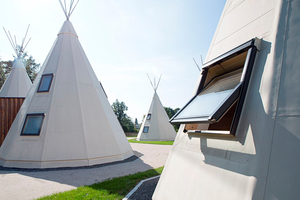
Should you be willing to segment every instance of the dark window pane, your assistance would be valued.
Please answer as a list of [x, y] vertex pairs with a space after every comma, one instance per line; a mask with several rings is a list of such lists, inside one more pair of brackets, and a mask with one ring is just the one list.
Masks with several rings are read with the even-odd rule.
[[21, 135], [39, 135], [41, 128], [44, 116], [45, 115], [41, 114], [39, 115], [27, 115], [26, 118], [25, 122]]
[[41, 79], [40, 86], [39, 84], [38, 92], [48, 92], [50, 90], [50, 86], [52, 81], [53, 76], [52, 74], [50, 75], [43, 75]]
[[149, 127], [150, 126], [145, 126], [143, 130], [143, 133], [148, 133]]
[[151, 116], [151, 114], [148, 114], [146, 119], [149, 120], [150, 120]]

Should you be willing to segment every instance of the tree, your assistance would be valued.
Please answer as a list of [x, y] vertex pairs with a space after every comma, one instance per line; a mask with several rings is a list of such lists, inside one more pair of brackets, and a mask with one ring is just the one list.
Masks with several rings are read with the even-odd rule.
[[128, 109], [124, 102], [119, 102], [117, 98], [116, 101], [112, 104], [112, 108], [119, 121], [120, 125], [121, 125], [124, 132], [128, 133], [133, 132], [137, 132], [135, 128], [134, 129], [134, 124], [131, 119], [126, 113], [126, 112]]
[[[165, 110], [170, 120], [179, 110], [181, 109], [179, 108], [173, 109], [169, 107], [164, 107]], [[178, 124], [177, 124], [173, 125], [173, 126], [176, 132], [178, 131], [180, 125]]]
[[13, 65], [13, 62], [11, 61], [0, 61], [0, 87], [1, 88], [9, 74]]
[[[32, 82], [35, 80], [37, 74], [40, 69], [40, 64], [37, 64], [31, 55], [29, 57], [27, 53], [25, 51], [21, 57], [27, 73]], [[0, 89], [9, 75], [9, 74], [13, 66], [13, 61], [9, 60], [10, 61], [0, 61]]]
[[22, 57], [26, 71], [28, 75], [32, 82], [34, 81], [36, 77], [38, 72], [40, 69], [40, 62], [38, 65], [35, 61], [35, 60], [31, 54], [29, 57], [26, 51], [22, 56]]

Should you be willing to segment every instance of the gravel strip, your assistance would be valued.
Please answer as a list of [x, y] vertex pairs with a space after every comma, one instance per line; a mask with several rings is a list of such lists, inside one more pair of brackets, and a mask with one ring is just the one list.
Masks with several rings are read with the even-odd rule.
[[161, 176], [156, 176], [158, 177], [152, 177], [154, 178], [147, 180], [149, 179], [144, 180], [142, 184], [136, 188], [135, 188], [122, 200], [142, 200], [140, 199], [147, 200], [151, 200], [155, 189], [160, 177]]

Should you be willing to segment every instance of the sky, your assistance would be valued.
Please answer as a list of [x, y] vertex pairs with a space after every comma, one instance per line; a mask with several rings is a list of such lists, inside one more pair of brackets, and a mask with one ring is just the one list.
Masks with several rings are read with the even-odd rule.
[[[109, 103], [112, 104], [117, 99], [124, 102], [128, 108], [127, 115], [133, 119], [137, 118], [140, 124], [144, 114], [148, 112], [154, 91], [149, 81], [147, 74], [148, 73], [152, 81], [157, 81], [162, 74], [157, 92], [164, 107], [182, 108], [192, 96], [194, 88], [200, 73], [193, 60], [194, 57], [201, 68], [201, 54], [204, 61], [225, 4], [226, 0], [105, 0], [80, 0], [70, 18], [79, 38], [81, 44], [95, 72], [98, 79], [102, 84], [108, 97]], [[52, 46], [63, 23], [66, 19], [58, 0], [10, 0], [2, 3], [2, 8], [0, 14], [0, 25], [17, 37], [17, 44], [21, 44], [28, 25], [30, 26], [27, 37], [31, 39], [25, 51], [35, 59], [37, 63], [43, 63]], [[4, 31], [0, 31], [0, 60], [13, 60], [13, 50], [6, 36]], [[68, 5], [70, 0], [66, 0]]]

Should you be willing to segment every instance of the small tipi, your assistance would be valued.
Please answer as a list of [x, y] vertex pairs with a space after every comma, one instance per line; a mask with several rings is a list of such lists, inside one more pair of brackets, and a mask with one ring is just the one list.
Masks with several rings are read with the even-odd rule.
[[44, 63], [5, 140], [0, 150], [0, 165], [7, 167], [30, 168], [46, 168], [69, 167], [86, 166], [124, 160], [134, 154], [118, 121], [114, 114], [101, 86], [82, 48], [77, 35], [69, 19], [71, 14], [78, 2], [71, 1], [69, 11], [60, 2], [67, 18], [58, 34], [57, 38]]
[[25, 49], [30, 39], [29, 39], [25, 46], [26, 37], [29, 27], [29, 25], [25, 35], [22, 41], [22, 44], [20, 45], [17, 44], [17, 39], [13, 40], [9, 30], [8, 33], [4, 30], [13, 48], [15, 53], [15, 57], [14, 64], [8, 77], [4, 83], [0, 91], [0, 146], [1, 146], [20, 108], [32, 84], [32, 83], [27, 73], [22, 60], [22, 56]]
[[169, 118], [158, 96], [157, 92], [156, 92], [159, 84], [160, 78], [156, 86], [155, 82], [155, 80], [153, 85], [149, 77], [149, 79], [151, 84], [153, 88], [154, 92], [153, 98], [148, 112], [144, 119], [138, 134], [137, 139], [137, 140], [142, 141], [170, 141], [175, 139], [176, 135], [176, 133], [173, 127], [169, 122]]
[[26, 45], [24, 47], [24, 41], [25, 41], [28, 30], [28, 29], [21, 45], [20, 46], [12, 39], [11, 35], [6, 33], [5, 28], [4, 30], [13, 48], [16, 55], [12, 69], [8, 77], [2, 87], [0, 91], [0, 98], [25, 98], [32, 84], [32, 83], [27, 73], [21, 58], [26, 47], [30, 39], [28, 41]]

